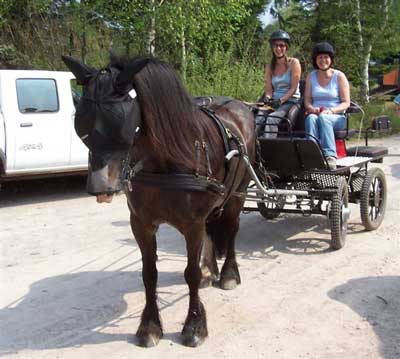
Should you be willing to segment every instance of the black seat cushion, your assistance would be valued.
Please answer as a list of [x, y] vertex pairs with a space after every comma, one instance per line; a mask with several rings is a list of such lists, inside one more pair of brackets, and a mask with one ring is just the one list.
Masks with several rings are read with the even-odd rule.
[[371, 158], [375, 159], [379, 159], [387, 155], [388, 153], [388, 148], [386, 147], [374, 146], [358, 146], [360, 147], [355, 147], [347, 148], [347, 156], [372, 157]]

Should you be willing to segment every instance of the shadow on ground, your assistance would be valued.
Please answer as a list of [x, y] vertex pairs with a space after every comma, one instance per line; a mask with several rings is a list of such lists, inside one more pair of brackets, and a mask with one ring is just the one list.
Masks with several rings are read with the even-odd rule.
[[381, 277], [371, 277], [352, 279], [344, 284], [334, 288], [328, 292], [328, 296], [333, 299], [346, 305], [367, 321], [372, 327], [380, 341], [380, 348], [381, 358], [388, 359], [400, 358], [400, 276], [383, 276]]
[[69, 176], [65, 177], [62, 177], [28, 180], [8, 182], [1, 183], [0, 196], [0, 208], [4, 208], [14, 206], [28, 204], [41, 203], [51, 201], [85, 197], [89, 196], [86, 191], [86, 176]]
[[[129, 293], [144, 292], [140, 272], [124, 271], [95, 271], [61, 275], [41, 280], [31, 285], [29, 292], [22, 298], [0, 310], [0, 355], [5, 355], [28, 349], [34, 350], [53, 349], [117, 341], [134, 341], [135, 327], [129, 327], [129, 333], [123, 334], [111, 334], [103, 331], [108, 331], [125, 320], [136, 318], [135, 323], [139, 324], [139, 320], [143, 307], [143, 300], [127, 314], [127, 304], [123, 297]], [[177, 284], [182, 284], [182, 273], [169, 272], [163, 273], [159, 283], [159, 288], [167, 287]], [[176, 302], [163, 299], [159, 310], [163, 310]], [[177, 332], [173, 337], [178, 340]]]
[[[331, 236], [329, 223], [326, 217], [317, 215], [305, 217], [300, 215], [282, 215], [273, 220], [266, 220], [257, 212], [241, 215], [240, 228], [236, 240], [236, 247], [238, 256], [248, 259], [251, 259], [253, 253], [257, 252], [257, 258], [261, 256], [275, 258], [278, 252], [286, 253], [294, 255], [316, 255], [324, 253], [331, 252], [330, 245]], [[161, 225], [157, 234], [157, 243], [158, 249], [172, 254], [177, 254], [182, 256], [186, 256], [186, 248], [183, 236], [175, 229], [168, 225]], [[359, 233], [365, 231], [361, 224], [350, 222], [348, 226], [347, 240], [350, 241], [353, 234]], [[129, 226], [129, 221], [122, 221], [111, 223], [114, 227]], [[130, 246], [137, 246], [135, 240], [133, 238], [124, 240], [122, 244]]]
[[[255, 212], [247, 215], [242, 215], [241, 220], [241, 225], [236, 244], [238, 252], [243, 252], [243, 257], [249, 257], [252, 253], [257, 252], [262, 255], [275, 257], [277, 252], [286, 253], [294, 255], [316, 255], [332, 251], [330, 248], [331, 235], [329, 222], [325, 216], [315, 215], [311, 216], [293, 215], [284, 214], [273, 220], [265, 220], [259, 213]], [[351, 235], [360, 232], [364, 230], [362, 226], [355, 223], [349, 223], [347, 237], [347, 241], [351, 240]]]

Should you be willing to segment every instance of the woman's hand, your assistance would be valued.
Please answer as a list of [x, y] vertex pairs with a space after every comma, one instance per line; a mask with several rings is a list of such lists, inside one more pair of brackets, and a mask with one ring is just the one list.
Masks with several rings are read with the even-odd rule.
[[335, 113], [331, 110], [333, 109], [328, 108], [326, 109], [322, 109], [324, 110], [320, 111], [320, 113], [325, 114], [333, 114]]
[[306, 114], [314, 114], [318, 115], [321, 111], [319, 107], [317, 107], [309, 106], [306, 111]]

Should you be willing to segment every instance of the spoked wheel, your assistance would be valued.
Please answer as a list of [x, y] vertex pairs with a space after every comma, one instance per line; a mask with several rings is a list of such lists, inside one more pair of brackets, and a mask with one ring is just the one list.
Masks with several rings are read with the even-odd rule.
[[368, 171], [362, 185], [360, 196], [360, 206], [361, 220], [366, 230], [370, 231], [378, 228], [383, 220], [386, 206], [387, 186], [385, 176], [382, 170], [378, 168], [373, 168]]
[[278, 195], [275, 201], [267, 202], [258, 202], [257, 205], [258, 209], [260, 213], [265, 219], [270, 220], [274, 219], [278, 217], [280, 213], [279, 210], [284, 208], [286, 197], [283, 195]]
[[329, 216], [330, 221], [331, 233], [331, 240], [330, 247], [335, 250], [340, 249], [344, 246], [346, 238], [348, 221], [350, 214], [350, 210], [348, 206], [348, 196], [349, 198], [347, 180], [343, 177], [338, 178], [338, 184], [337, 191], [332, 198]]

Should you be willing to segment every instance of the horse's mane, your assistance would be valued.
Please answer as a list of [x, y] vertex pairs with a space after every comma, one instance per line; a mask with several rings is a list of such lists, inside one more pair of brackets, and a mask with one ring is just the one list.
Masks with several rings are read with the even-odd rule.
[[192, 102], [192, 98], [186, 90], [177, 72], [168, 64], [162, 61], [152, 58], [144, 68], [134, 76], [133, 84], [136, 91], [141, 110], [143, 130], [149, 140], [155, 155], [159, 158], [184, 170], [193, 170], [196, 166], [196, 157], [195, 140], [201, 141], [204, 134], [204, 126], [209, 126], [199, 119], [200, 115]]

